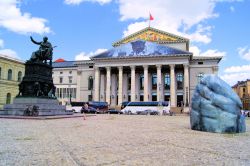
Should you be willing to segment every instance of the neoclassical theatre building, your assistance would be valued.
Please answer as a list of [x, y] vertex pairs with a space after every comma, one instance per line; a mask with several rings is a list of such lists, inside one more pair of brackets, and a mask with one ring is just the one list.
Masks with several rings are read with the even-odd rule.
[[203, 57], [199, 56], [195, 57], [189, 50], [189, 39], [153, 28], [147, 27], [114, 43], [110, 50], [94, 56], [88, 61], [59, 61], [54, 63], [53, 79], [57, 89], [56, 93], [60, 101], [63, 103], [70, 101], [87, 101], [91, 100], [98, 101], [106, 101], [112, 106], [116, 106], [125, 101], [170, 101], [172, 107], [189, 106], [190, 100], [193, 92], [196, 85], [205, 74], [217, 74], [218, 70], [218, 64], [223, 57]]

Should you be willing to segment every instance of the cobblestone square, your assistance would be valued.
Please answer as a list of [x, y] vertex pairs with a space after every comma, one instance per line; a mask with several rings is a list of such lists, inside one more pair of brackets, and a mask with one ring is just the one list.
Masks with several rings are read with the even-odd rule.
[[0, 165], [71, 165], [149, 165], [149, 166], [156, 165], [250, 165], [250, 119], [246, 119], [247, 132], [242, 134], [220, 134], [201, 132], [190, 130], [189, 120], [189, 116], [138, 116], [116, 115], [97, 115], [83, 120], [83, 118], [76, 118], [44, 120], [6, 119], [0, 119]]

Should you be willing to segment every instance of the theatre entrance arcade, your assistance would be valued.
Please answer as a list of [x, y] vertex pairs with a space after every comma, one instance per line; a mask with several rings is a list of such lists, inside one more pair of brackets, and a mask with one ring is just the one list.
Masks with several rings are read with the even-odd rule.
[[[183, 100], [185, 92], [184, 83], [186, 78], [184, 78], [184, 72], [188, 72], [188, 67], [186, 67], [186, 71], [183, 69], [185, 68], [183, 64], [176, 64], [164, 65], [153, 65], [133, 66], [135, 65], [127, 66], [121, 66], [115, 67], [111, 66], [103, 67], [95, 67], [95, 78], [100, 78], [95, 80], [95, 86], [99, 87], [95, 88], [95, 101], [104, 101], [109, 102], [111, 106], [115, 105], [119, 105], [122, 101], [171, 101], [171, 105], [174, 107], [183, 105], [185, 100]], [[186, 84], [185, 86], [187, 87], [190, 85]], [[172, 79], [170, 78], [172, 73]]]

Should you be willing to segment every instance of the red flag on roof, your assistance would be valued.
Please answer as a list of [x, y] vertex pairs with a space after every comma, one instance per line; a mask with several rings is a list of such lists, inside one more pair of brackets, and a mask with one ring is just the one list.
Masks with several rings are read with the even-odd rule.
[[150, 14], [149, 20], [154, 20], [153, 16]]

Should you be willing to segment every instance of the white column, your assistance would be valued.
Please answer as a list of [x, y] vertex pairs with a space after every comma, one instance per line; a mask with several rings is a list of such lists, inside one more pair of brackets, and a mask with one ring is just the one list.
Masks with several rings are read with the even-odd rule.
[[100, 91], [99, 93], [100, 86], [99, 88], [100, 84], [100, 71], [98, 67], [95, 67], [95, 88], [94, 93], [95, 91], [94, 95], [94, 99], [95, 101], [99, 101], [99, 97]]
[[117, 103], [117, 85], [118, 87], [117, 82], [118, 84], [117, 74], [111, 74], [111, 87], [110, 85], [111, 89], [111, 99], [110, 104], [111, 106], [115, 106]]
[[148, 86], [149, 88], [148, 83], [148, 66], [146, 65], [142, 66], [144, 67], [144, 101], [149, 101], [149, 97]]
[[175, 70], [175, 66], [176, 65], [172, 64], [170, 66], [170, 93], [171, 107], [176, 107], [176, 85]]
[[100, 79], [101, 83], [100, 81], [100, 101], [105, 101], [104, 91], [105, 89], [105, 81], [104, 76], [105, 78], [104, 74], [101, 74], [100, 77], [101, 81]]
[[106, 88], [106, 101], [109, 105], [110, 103], [110, 96], [111, 82], [111, 68], [110, 67], [106, 67], [106, 81], [107, 79]]
[[131, 66], [131, 101], [135, 101], [135, 66]]
[[118, 84], [118, 105], [122, 103], [123, 99], [123, 90], [122, 92], [123, 88], [123, 67], [122, 66], [118, 67], [119, 69]]
[[188, 106], [190, 102], [189, 95], [189, 67], [186, 63], [186, 65], [184, 65], [184, 106]]
[[82, 72], [81, 71], [77, 71], [77, 82], [76, 95], [76, 101], [81, 101], [80, 94], [81, 80], [81, 76]]
[[161, 65], [157, 65], [157, 101], [161, 101], [162, 99], [162, 92], [161, 94], [162, 89], [160, 88], [162, 88], [162, 84], [161, 71]]
[[128, 101], [128, 75], [124, 73], [123, 76], [123, 101]]

